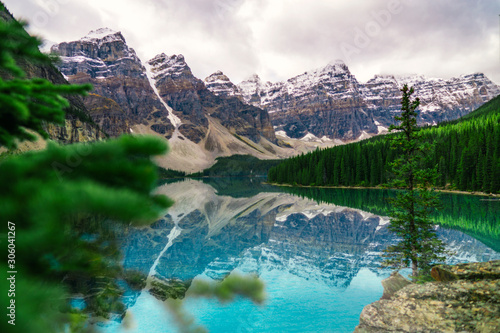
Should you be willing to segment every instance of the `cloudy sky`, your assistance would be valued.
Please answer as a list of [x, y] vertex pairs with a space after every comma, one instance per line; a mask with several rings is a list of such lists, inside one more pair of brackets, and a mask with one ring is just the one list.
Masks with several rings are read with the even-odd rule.
[[255, 72], [263, 79], [273, 81], [285, 80], [308, 70], [324, 66], [331, 61], [339, 59], [344, 61], [359, 81], [365, 82], [376, 74], [421, 74], [431, 77], [447, 78], [481, 71], [496, 83], [500, 85], [500, 0], [178, 0], [3, 0], [8, 9], [18, 18], [22, 18], [30, 22], [30, 31], [54, 42], [77, 40], [91, 31], [104, 26], [121, 31], [130, 46], [136, 50], [140, 58], [145, 61], [162, 52], [169, 54], [183, 54], [196, 76], [203, 79], [217, 70], [221, 70], [236, 84]]

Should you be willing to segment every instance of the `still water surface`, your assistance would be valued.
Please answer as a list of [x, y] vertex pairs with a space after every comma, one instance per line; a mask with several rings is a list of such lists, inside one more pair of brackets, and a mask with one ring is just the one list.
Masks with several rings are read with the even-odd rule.
[[[206, 182], [190, 180], [163, 185], [158, 191], [174, 199], [175, 203], [163, 219], [146, 228], [127, 230], [123, 236], [124, 267], [150, 274], [150, 280], [175, 281], [197, 278], [221, 280], [230, 272], [255, 273], [266, 283], [267, 301], [263, 306], [257, 306], [245, 299], [238, 299], [226, 305], [214, 300], [186, 298], [184, 306], [197, 322], [211, 332], [352, 332], [359, 321], [359, 316], [364, 306], [379, 299], [383, 291], [380, 281], [390, 275], [390, 271], [380, 269], [381, 251], [395, 239], [387, 230], [388, 218], [384, 216], [387, 206], [386, 199], [392, 193], [378, 190], [291, 190], [261, 185], [259, 180], [240, 180], [219, 179]], [[493, 249], [500, 239], [487, 230], [497, 230], [500, 203], [482, 201], [481, 197], [446, 195], [443, 199], [446, 206], [435, 219], [443, 223], [464, 230], [476, 238], [457, 230], [438, 227], [438, 234], [456, 254], [447, 261], [451, 263], [500, 259], [500, 254]], [[114, 320], [103, 325], [100, 330], [107, 333], [156, 332], [179, 332], [164, 305], [147, 291], [148, 287], [140, 292], [129, 292], [126, 299], [128, 309], [125, 326]]]

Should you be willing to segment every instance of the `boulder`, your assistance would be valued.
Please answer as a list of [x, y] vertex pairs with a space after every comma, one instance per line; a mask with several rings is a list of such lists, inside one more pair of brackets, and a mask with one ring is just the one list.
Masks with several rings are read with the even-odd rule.
[[383, 280], [382, 281], [382, 286], [383, 284], [384, 291], [383, 295], [381, 299], [391, 299], [394, 295], [396, 292], [410, 284], [412, 283], [406, 279], [401, 275], [397, 272], [393, 272], [390, 277]]

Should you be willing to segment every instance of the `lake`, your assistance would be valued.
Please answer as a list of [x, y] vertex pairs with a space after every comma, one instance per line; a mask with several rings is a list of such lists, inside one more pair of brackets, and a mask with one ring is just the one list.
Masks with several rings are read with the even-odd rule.
[[[210, 332], [352, 332], [359, 321], [359, 316], [364, 306], [379, 299], [383, 291], [380, 281], [390, 275], [390, 270], [380, 268], [382, 250], [396, 239], [387, 229], [389, 219], [384, 215], [388, 207], [386, 199], [394, 193], [386, 190], [323, 189], [292, 189], [263, 185], [260, 179], [227, 179], [221, 178], [201, 181], [188, 180], [162, 185], [157, 191], [175, 200], [175, 204], [162, 219], [145, 228], [129, 228], [123, 231], [121, 248], [124, 254], [124, 268], [137, 270], [149, 275], [149, 281], [158, 281], [170, 285], [182, 285], [182, 281], [197, 279], [221, 280], [231, 272], [250, 273], [257, 274], [266, 285], [267, 301], [261, 307], [241, 297], [226, 305], [211, 299], [185, 298], [184, 309]], [[448, 263], [495, 260], [500, 259], [498, 225], [500, 202], [488, 201], [483, 197], [447, 194], [442, 197], [444, 206], [435, 217], [442, 226], [436, 226], [438, 234], [455, 254], [448, 259]], [[128, 309], [124, 324], [114, 320], [100, 325], [99, 330], [106, 333], [157, 332], [182, 332], [175, 326], [175, 321], [162, 302], [151, 295], [151, 283], [141, 292], [128, 291], [124, 297]]]

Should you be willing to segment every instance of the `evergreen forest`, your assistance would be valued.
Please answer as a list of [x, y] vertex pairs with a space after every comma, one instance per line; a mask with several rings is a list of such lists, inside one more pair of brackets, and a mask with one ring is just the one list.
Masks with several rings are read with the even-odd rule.
[[[476, 110], [458, 120], [448, 122], [432, 127], [422, 127], [419, 132], [422, 141], [432, 143], [432, 148], [428, 150], [427, 158], [421, 168], [437, 168], [439, 175], [437, 186], [444, 189], [468, 191], [478, 191], [488, 193], [500, 193], [500, 96], [497, 96]], [[268, 179], [271, 183], [310, 186], [378, 186], [390, 182], [392, 176], [388, 171], [388, 166], [400, 154], [396, 149], [390, 149], [390, 142], [394, 134], [389, 134], [349, 144], [325, 149], [320, 149], [288, 159], [269, 170]]]

